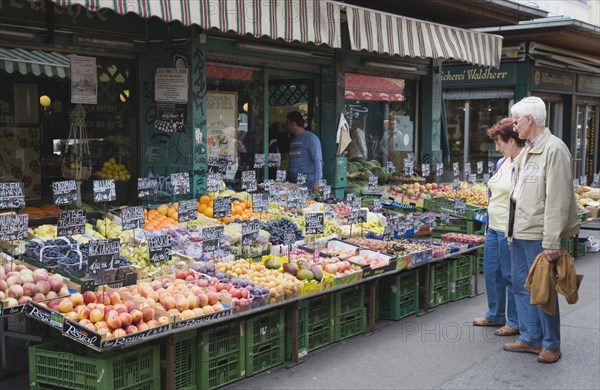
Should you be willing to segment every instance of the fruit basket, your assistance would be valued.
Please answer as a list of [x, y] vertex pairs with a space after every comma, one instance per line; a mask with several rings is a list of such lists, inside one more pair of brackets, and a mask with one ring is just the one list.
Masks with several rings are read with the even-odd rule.
[[53, 245], [49, 245], [43, 247], [40, 251], [40, 262], [47, 266], [56, 266], [59, 261], [64, 261], [66, 258], [64, 254], [60, 250], [58, 246]]
[[79, 251], [69, 251], [65, 257], [58, 260], [57, 262], [58, 268], [63, 270], [78, 278], [82, 278], [87, 274], [88, 266], [87, 262], [84, 258], [83, 254]]

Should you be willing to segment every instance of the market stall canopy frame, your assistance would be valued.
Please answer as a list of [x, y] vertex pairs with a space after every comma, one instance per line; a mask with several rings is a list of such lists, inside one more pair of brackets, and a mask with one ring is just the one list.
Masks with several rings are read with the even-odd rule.
[[66, 55], [54, 52], [45, 52], [37, 50], [27, 50], [19, 48], [12, 49], [0, 47], [0, 69], [11, 74], [15, 72], [25, 75], [30, 73], [39, 76], [44, 75], [48, 77], [53, 77], [66, 78], [69, 74], [69, 70], [70, 64], [69, 59]]
[[414, 58], [453, 59], [476, 65], [499, 68], [502, 46], [502, 36], [486, 34], [391, 14], [384, 13], [363, 8], [346, 5], [346, 10], [351, 46], [352, 50], [383, 54], [396, 55]]

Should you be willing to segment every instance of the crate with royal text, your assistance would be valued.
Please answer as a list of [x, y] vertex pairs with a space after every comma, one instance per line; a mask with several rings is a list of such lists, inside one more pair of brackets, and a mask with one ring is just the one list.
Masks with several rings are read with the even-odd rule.
[[272, 367], [282, 364], [285, 360], [285, 313], [283, 309], [277, 310], [254, 316], [246, 320], [245, 331], [246, 329], [246, 377], [251, 376]]
[[123, 351], [99, 353], [90, 350], [78, 344], [61, 338], [42, 344], [29, 347], [29, 378], [32, 389], [51, 389], [100, 390], [108, 389], [121, 390], [157, 390], [161, 389], [160, 378], [160, 349], [158, 345], [151, 345]]
[[245, 361], [246, 355], [245, 349], [246, 345], [245, 338], [245, 321], [233, 321], [208, 329], [203, 329], [199, 331], [198, 359], [199, 367], [198, 373], [199, 377], [198, 381], [200, 389], [213, 389], [244, 378], [246, 366]]

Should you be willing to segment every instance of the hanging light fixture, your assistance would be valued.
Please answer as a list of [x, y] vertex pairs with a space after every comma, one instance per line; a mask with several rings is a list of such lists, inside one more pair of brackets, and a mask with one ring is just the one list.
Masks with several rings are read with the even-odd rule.
[[39, 99], [40, 105], [45, 109], [50, 106], [50, 105], [52, 102], [50, 97], [46, 95], [42, 95]]

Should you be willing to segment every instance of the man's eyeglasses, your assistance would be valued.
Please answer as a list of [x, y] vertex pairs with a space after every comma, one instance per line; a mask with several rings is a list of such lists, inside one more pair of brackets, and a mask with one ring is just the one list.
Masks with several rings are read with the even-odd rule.
[[524, 117], [528, 117], [526, 116], [528, 115], [524, 116], [512, 122], [513, 127], [516, 127], [521, 119], [526, 118]]

